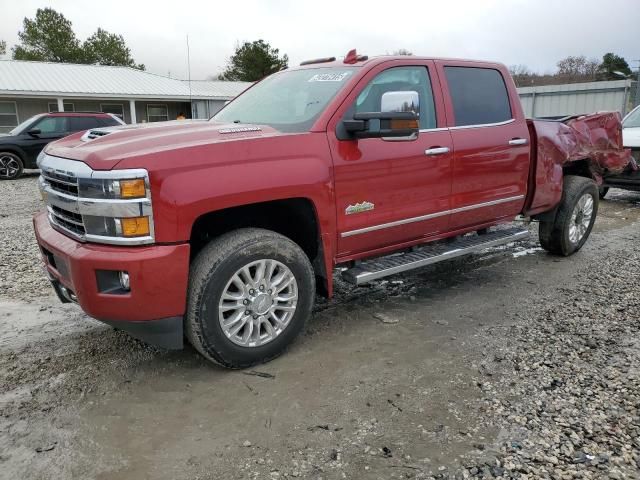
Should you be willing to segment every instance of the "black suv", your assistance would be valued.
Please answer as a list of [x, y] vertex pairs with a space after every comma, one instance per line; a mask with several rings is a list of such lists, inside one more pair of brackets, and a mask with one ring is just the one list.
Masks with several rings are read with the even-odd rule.
[[15, 179], [21, 175], [24, 168], [37, 168], [36, 162], [38, 155], [48, 143], [76, 132], [102, 127], [118, 126], [125, 124], [122, 120], [113, 114], [103, 113], [63, 112], [65, 113], [48, 113], [36, 115], [25, 121], [6, 134], [0, 134], [0, 180]]

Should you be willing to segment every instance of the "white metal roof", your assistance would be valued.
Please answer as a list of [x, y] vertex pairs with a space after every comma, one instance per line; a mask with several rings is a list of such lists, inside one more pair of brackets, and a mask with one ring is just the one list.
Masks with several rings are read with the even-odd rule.
[[[40, 62], [5, 60], [0, 60], [0, 95], [47, 96], [116, 98], [163, 99], [186, 100], [190, 99], [189, 82], [166, 77], [126, 67]], [[191, 99], [229, 100], [235, 97], [249, 86], [249, 82], [197, 81], [191, 81]]]

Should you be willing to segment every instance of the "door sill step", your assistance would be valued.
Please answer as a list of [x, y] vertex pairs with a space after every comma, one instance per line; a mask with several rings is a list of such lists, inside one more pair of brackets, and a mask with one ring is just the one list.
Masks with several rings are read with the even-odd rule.
[[427, 245], [405, 253], [386, 256], [363, 261], [353, 267], [342, 272], [343, 278], [350, 283], [359, 285], [391, 275], [407, 271], [454, 258], [479, 251], [483, 249], [523, 239], [529, 236], [529, 231], [518, 228], [510, 228], [486, 233], [482, 235], [467, 235], [450, 242]]

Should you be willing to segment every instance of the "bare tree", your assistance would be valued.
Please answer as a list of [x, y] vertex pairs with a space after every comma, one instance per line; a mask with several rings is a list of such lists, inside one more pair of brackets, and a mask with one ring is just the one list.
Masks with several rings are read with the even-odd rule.
[[514, 65], [509, 67], [509, 71], [517, 86], [524, 86], [531, 85], [535, 79], [538, 75], [532, 72], [527, 66], [522, 64]]
[[401, 48], [402, 49], [395, 50], [392, 55], [408, 56], [412, 56], [413, 54], [412, 52], [407, 49]]
[[596, 80], [596, 74], [600, 63], [594, 59], [588, 59], [583, 55], [578, 56], [569, 56], [557, 62], [558, 71], [557, 76], [563, 79], [567, 82], [592, 81]]

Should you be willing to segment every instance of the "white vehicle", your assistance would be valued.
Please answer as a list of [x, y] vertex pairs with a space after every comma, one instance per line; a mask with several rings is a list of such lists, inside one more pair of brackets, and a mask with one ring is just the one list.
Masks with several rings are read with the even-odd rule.
[[637, 154], [640, 149], [640, 105], [639, 105], [626, 115], [622, 122], [623, 128], [623, 145], [627, 148], [632, 148], [636, 161], [640, 161], [640, 158]]
[[[640, 104], [625, 116], [622, 122], [623, 142], [624, 147], [631, 149], [632, 155], [640, 166]], [[627, 190], [640, 191], [640, 170], [634, 171], [628, 167], [623, 173], [607, 177], [603, 180], [603, 184], [599, 188], [600, 197], [604, 198], [610, 187], [622, 188]]]

